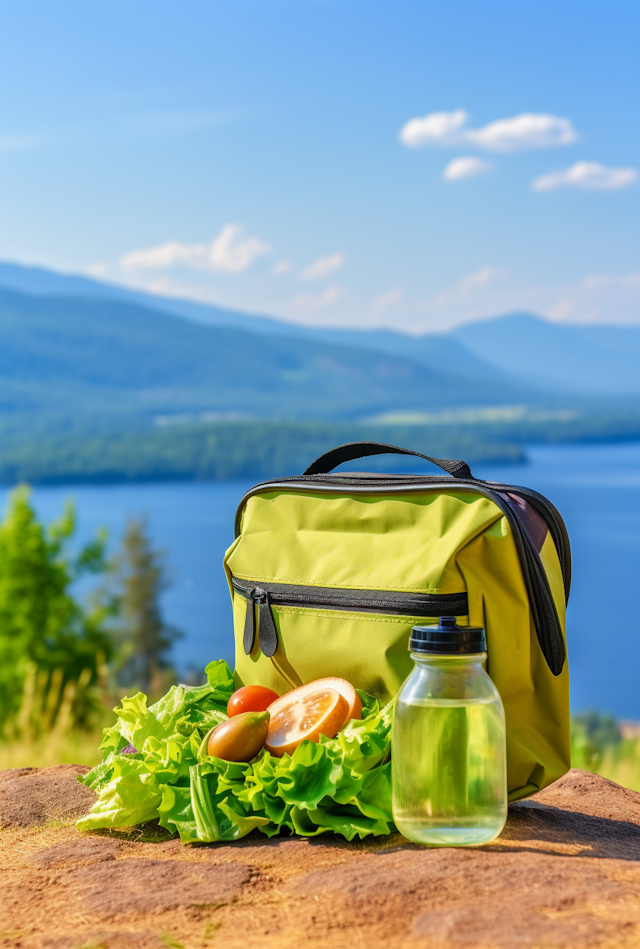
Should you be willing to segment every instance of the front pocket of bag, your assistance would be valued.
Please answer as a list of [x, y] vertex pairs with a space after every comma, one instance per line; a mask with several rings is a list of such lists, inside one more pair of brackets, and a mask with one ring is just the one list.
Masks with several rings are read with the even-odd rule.
[[[247, 588], [238, 588], [247, 581], [234, 581], [234, 623], [236, 631], [236, 670], [242, 683], [266, 685], [280, 693], [299, 684], [327, 676], [339, 676], [384, 701], [394, 696], [412, 667], [408, 646], [412, 625], [436, 625], [441, 615], [455, 615], [463, 626], [468, 624], [466, 593], [449, 596], [395, 593], [384, 591], [350, 591], [322, 590], [319, 595], [341, 601], [341, 605], [330, 608], [278, 604], [273, 599], [286, 596], [285, 585], [270, 585], [270, 594], [260, 586], [252, 589], [260, 591], [249, 598]], [[375, 604], [382, 602], [391, 610], [400, 605], [406, 610], [410, 605], [419, 606], [420, 612], [402, 614], [373, 612]], [[262, 648], [265, 619], [269, 627], [267, 640], [271, 644], [275, 635], [275, 650], [268, 656]], [[368, 603], [367, 610], [346, 608], [343, 604], [354, 599]], [[248, 655], [245, 649], [253, 620], [253, 637]], [[314, 588], [305, 588], [304, 596], [314, 597]]]

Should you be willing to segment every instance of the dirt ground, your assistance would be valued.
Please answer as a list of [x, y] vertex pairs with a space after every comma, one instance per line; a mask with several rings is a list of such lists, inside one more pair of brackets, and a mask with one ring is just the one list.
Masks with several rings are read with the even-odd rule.
[[82, 767], [69, 765], [54, 768], [0, 772], [0, 948], [11, 949], [164, 949], [170, 947], [242, 949], [309, 946], [330, 949], [396, 949], [592, 949], [638, 949], [640, 945], [640, 795], [590, 773], [575, 770], [529, 801], [511, 807], [505, 831], [494, 844], [472, 850], [422, 849], [397, 836], [352, 845], [332, 837], [268, 840], [257, 833], [237, 843], [184, 848], [177, 840], [158, 840], [152, 826], [136, 835], [79, 834], [72, 821], [89, 808], [94, 795], [75, 781]]

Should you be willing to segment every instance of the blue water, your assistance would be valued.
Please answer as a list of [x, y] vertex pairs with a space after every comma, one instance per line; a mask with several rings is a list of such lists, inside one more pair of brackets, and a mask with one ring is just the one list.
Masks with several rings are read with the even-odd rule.
[[[640, 720], [640, 624], [635, 605], [640, 576], [640, 444], [595, 446], [548, 446], [529, 449], [530, 464], [520, 467], [494, 465], [474, 468], [474, 473], [486, 479], [523, 484], [541, 491], [555, 504], [565, 519], [573, 548], [573, 585], [568, 615], [569, 658], [573, 709], [597, 708], [623, 718]], [[182, 673], [189, 667], [200, 670], [211, 658], [233, 659], [231, 615], [228, 590], [221, 564], [225, 549], [232, 542], [235, 509], [249, 482], [214, 484], [187, 483], [55, 488], [36, 488], [33, 499], [41, 516], [47, 521], [57, 516], [66, 497], [73, 497], [77, 507], [80, 539], [87, 539], [100, 525], [108, 527], [113, 545], [121, 535], [127, 515], [147, 513], [155, 544], [167, 549], [174, 585], [164, 596], [165, 619], [183, 630], [186, 636], [175, 645], [174, 662]]]

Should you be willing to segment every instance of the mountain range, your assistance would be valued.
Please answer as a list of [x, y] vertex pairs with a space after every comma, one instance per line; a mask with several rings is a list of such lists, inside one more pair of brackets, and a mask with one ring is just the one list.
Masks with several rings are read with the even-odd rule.
[[37, 296], [0, 288], [0, 412], [29, 412], [70, 417], [113, 414], [144, 417], [178, 417], [187, 413], [212, 417], [331, 418], [351, 419], [392, 410], [428, 411], [434, 408], [474, 405], [480, 388], [490, 404], [511, 403], [536, 396], [515, 382], [487, 379], [480, 387], [474, 378], [380, 351], [292, 336], [263, 335], [226, 326], [206, 326], [123, 300], [58, 296]]
[[640, 394], [640, 327], [582, 326], [552, 323], [530, 314], [512, 314], [463, 326], [449, 333], [412, 336], [389, 330], [327, 329], [295, 325], [266, 316], [253, 315], [186, 300], [161, 297], [83, 277], [5, 262], [0, 264], [0, 411], [5, 415], [110, 416], [179, 418], [183, 414], [214, 418], [241, 417], [356, 419], [392, 412], [423, 412], [457, 407], [515, 405], [560, 406], [584, 397], [633, 397]]

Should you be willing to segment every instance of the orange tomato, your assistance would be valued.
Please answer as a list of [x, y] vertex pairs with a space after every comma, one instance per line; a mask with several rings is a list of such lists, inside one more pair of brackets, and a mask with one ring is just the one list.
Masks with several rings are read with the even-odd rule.
[[255, 685], [242, 687], [235, 691], [230, 698], [227, 707], [227, 714], [230, 718], [241, 713], [248, 712], [259, 712], [266, 711], [271, 704], [280, 697], [274, 691], [263, 686]]

